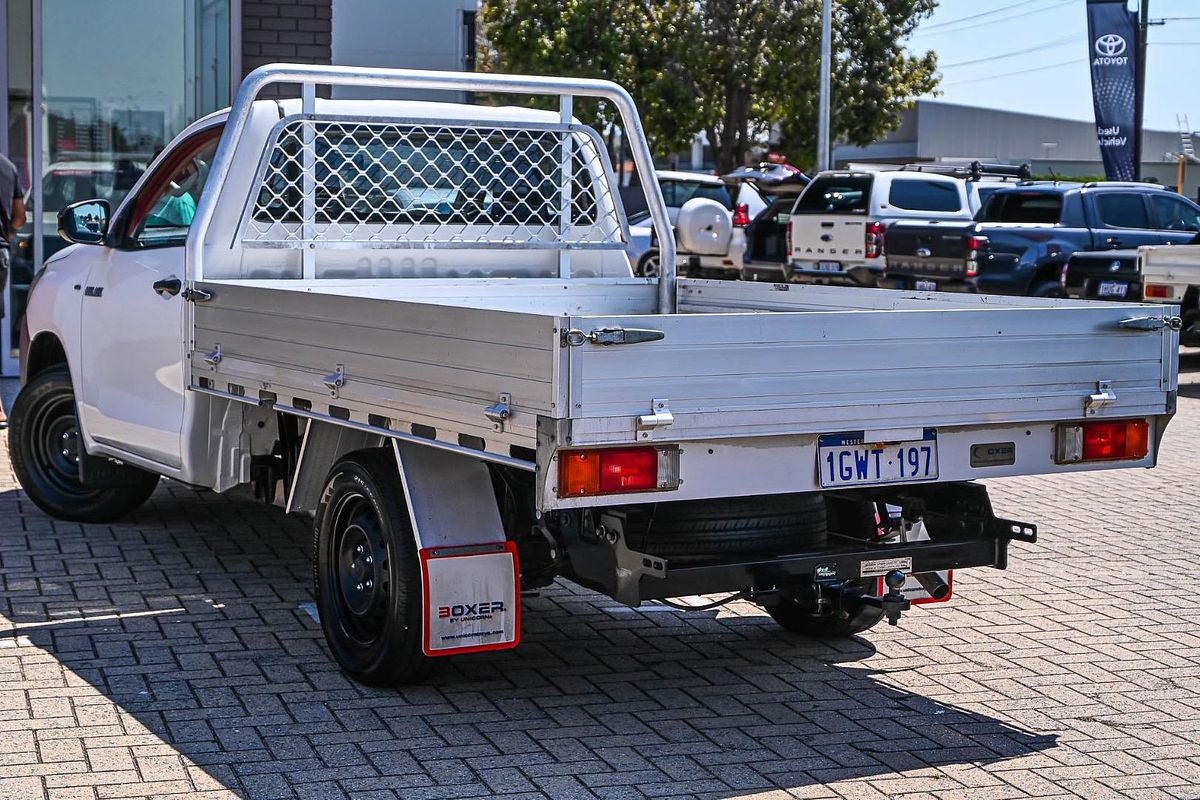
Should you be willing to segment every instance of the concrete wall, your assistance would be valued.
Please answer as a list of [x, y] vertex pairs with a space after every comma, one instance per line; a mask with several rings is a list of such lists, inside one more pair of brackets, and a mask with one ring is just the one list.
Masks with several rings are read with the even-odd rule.
[[[333, 4], [332, 63], [347, 65], [447, 70], [461, 70], [465, 68], [467, 52], [463, 28], [463, 13], [477, 11], [480, 0], [335, 0]], [[452, 98], [445, 93], [408, 92], [396, 92], [391, 96], [424, 99], [461, 99], [461, 94]], [[362, 96], [360, 89], [338, 89], [335, 95], [341, 97]]]

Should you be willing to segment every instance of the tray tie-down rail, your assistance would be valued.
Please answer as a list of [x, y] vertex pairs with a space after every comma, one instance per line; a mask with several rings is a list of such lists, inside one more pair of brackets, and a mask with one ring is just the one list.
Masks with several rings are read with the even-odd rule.
[[[778, 555], [750, 555], [737, 558], [672, 561], [628, 548], [622, 527], [623, 514], [616, 508], [578, 518], [565, 513], [560, 519], [573, 572], [588, 585], [608, 593], [619, 602], [636, 607], [641, 601], [712, 593], [745, 591], [754, 602], [767, 603], [784, 592], [799, 586], [812, 587], [820, 594], [850, 594], [859, 602], [883, 608], [892, 625], [909, 603], [897, 592], [904, 574], [917, 575], [979, 566], [1006, 569], [1009, 542], [1036, 543], [1036, 525], [997, 517], [992, 511], [985, 487], [971, 483], [947, 483], [922, 486], [885, 487], [837, 492], [838, 497], [900, 507], [903, 522], [924, 521], [929, 540], [885, 543], [882, 536], [871, 541], [830, 531], [826, 546], [820, 551]], [[880, 597], [866, 593], [862, 585], [881, 577], [890, 591]]]

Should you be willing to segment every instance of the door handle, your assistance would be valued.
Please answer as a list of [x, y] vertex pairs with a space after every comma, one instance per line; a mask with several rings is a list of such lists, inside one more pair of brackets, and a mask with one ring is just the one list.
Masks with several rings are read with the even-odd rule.
[[1121, 244], [1121, 239], [1118, 237], [1108, 237], [1106, 240], [1106, 244], [1113, 248], [1118, 248]]
[[173, 278], [162, 279], [155, 282], [152, 287], [155, 292], [162, 296], [174, 296], [178, 294], [182, 287], [182, 283], [180, 279], [172, 277]]

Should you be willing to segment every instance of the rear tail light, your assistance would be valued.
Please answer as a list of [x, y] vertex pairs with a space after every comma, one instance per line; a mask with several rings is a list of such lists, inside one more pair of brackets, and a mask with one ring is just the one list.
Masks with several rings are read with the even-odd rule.
[[981, 259], [985, 258], [989, 244], [987, 237], [981, 236], [969, 236], [966, 240], [967, 256], [965, 273], [966, 277], [976, 277], [979, 273], [979, 263]]
[[745, 203], [738, 203], [734, 210], [732, 221], [733, 227], [745, 227], [749, 225], [750, 221], [748, 210], [748, 205]]
[[874, 258], [881, 257], [884, 253], [884, 238], [887, 227], [885, 223], [881, 222], [868, 222], [865, 227], [864, 242], [866, 258]]
[[1168, 285], [1150, 284], [1146, 284], [1144, 288], [1144, 296], [1156, 298], [1172, 298], [1172, 287]]
[[679, 452], [677, 447], [649, 447], [638, 447], [576, 450], [560, 451], [557, 495], [562, 498], [671, 490], [679, 487]]
[[1096, 421], [1073, 424], [1062, 424], [1057, 427], [1056, 462], [1062, 464], [1102, 461], [1139, 460], [1148, 454], [1148, 422], [1144, 419], [1112, 421]]
[[786, 245], [786, 254], [791, 254], [793, 247], [792, 243], [793, 223], [789, 220], [786, 225], [785, 229]]

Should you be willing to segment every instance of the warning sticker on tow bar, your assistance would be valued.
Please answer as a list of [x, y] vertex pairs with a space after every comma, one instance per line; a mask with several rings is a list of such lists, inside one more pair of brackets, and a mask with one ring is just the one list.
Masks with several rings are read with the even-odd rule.
[[912, 573], [912, 557], [900, 557], [898, 558], [867, 560], [860, 562], [860, 577], [872, 577], [885, 576], [889, 571], [898, 570], [905, 573]]

